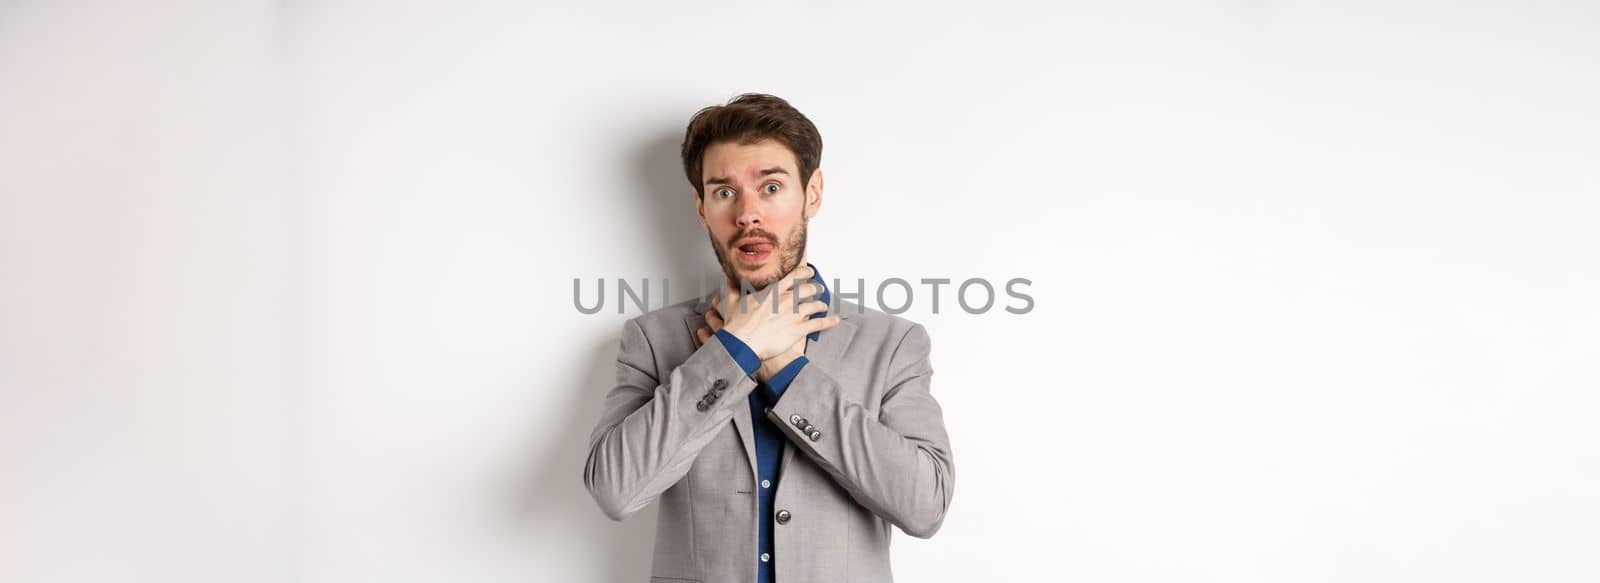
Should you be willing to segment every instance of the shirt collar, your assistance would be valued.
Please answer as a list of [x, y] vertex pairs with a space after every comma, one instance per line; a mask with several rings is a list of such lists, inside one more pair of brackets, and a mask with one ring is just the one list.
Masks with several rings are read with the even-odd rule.
[[[830, 291], [815, 265], [808, 262], [807, 266], [811, 268], [813, 272], [812, 280], [822, 287], [822, 291], [819, 300], [824, 303], [827, 308], [825, 311], [816, 313], [809, 317], [813, 319], [825, 316], [832, 307]], [[816, 341], [819, 336], [819, 332], [813, 332], [808, 334], [809, 341]]]

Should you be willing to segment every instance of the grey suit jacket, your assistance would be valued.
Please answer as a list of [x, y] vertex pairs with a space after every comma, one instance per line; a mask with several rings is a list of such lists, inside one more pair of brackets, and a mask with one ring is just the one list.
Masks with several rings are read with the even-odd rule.
[[[778, 583], [890, 582], [890, 525], [922, 539], [932, 536], [943, 523], [953, 492], [953, 458], [940, 406], [931, 394], [930, 340], [921, 324], [840, 300], [832, 311], [842, 320], [806, 345], [807, 364], [766, 414], [786, 437], [773, 511], [788, 510], [789, 521], [774, 524], [773, 566]], [[758, 510], [753, 422], [747, 397], [757, 385], [716, 339], [699, 346], [693, 332], [702, 326], [710, 295], [629, 319], [623, 326], [615, 384], [606, 394], [603, 413], [592, 433], [584, 475], [584, 484], [607, 516], [620, 521], [660, 498], [651, 581], [749, 582], [757, 578]]]

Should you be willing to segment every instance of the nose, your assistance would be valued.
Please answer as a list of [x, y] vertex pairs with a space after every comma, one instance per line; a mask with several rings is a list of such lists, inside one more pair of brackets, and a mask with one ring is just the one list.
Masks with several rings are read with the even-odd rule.
[[758, 197], [754, 197], [740, 196], [736, 208], [736, 224], [741, 228], [747, 228], [753, 226], [760, 225], [763, 212], [762, 203]]

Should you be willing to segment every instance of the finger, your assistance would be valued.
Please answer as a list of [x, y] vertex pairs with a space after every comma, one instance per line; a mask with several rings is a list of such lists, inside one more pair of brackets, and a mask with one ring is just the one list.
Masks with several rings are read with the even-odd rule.
[[711, 332], [705, 328], [701, 328], [696, 331], [697, 340], [699, 344], [703, 345], [711, 336]]
[[800, 283], [795, 283], [791, 288], [783, 290], [781, 297], [786, 306], [796, 306], [801, 303], [811, 299], [810, 286], [815, 284], [802, 282]]
[[706, 323], [712, 332], [720, 329], [725, 324], [719, 312], [713, 309], [708, 311], [705, 316]]
[[785, 303], [789, 306], [793, 306], [797, 309], [801, 305], [807, 302], [819, 300], [823, 290], [822, 286], [814, 282], [808, 282], [797, 287], [785, 297]]
[[813, 274], [812, 269], [807, 265], [801, 265], [784, 276], [780, 291], [788, 291], [800, 284], [810, 280]]
[[810, 319], [802, 323], [801, 327], [804, 333], [808, 334], [812, 332], [816, 332], [828, 329], [836, 325], [840, 320], [839, 316], [833, 315], [820, 318]]
[[779, 295], [791, 304], [808, 300], [822, 294], [822, 286], [811, 280], [810, 267], [806, 267], [806, 271], [802, 272], [792, 279], [786, 279], [779, 288]]
[[814, 282], [801, 282], [796, 284], [784, 293], [784, 300], [792, 300], [798, 304], [822, 294], [822, 287]]
[[799, 264], [784, 276], [787, 278], [794, 277], [798, 277], [803, 279], [811, 277], [812, 271], [809, 265], [805, 264]]
[[798, 305], [797, 314], [804, 317], [808, 317], [812, 314], [826, 311], [828, 306], [824, 303], [819, 301], [809, 301]]
[[822, 285], [815, 282], [807, 282], [798, 289], [797, 293], [801, 294], [801, 302], [819, 299], [824, 289]]

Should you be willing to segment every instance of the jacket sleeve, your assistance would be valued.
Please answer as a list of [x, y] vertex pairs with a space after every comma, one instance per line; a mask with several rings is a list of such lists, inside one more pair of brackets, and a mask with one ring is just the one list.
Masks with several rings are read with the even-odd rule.
[[640, 510], [685, 475], [700, 452], [728, 422], [737, 406], [748, 406], [746, 398], [756, 385], [720, 342], [708, 342], [698, 348], [684, 363], [668, 373], [665, 382], [658, 379], [653, 350], [636, 318], [625, 322], [617, 358], [615, 384], [606, 394], [601, 416], [592, 432], [584, 473], [584, 484], [608, 518], [620, 521]]
[[930, 393], [930, 340], [920, 323], [908, 329], [889, 361], [889, 384], [876, 417], [841, 392], [839, 383], [814, 362], [803, 367], [777, 403], [765, 412], [784, 432], [790, 444], [804, 452], [864, 507], [901, 528], [906, 534], [928, 539], [941, 527], [953, 493], [953, 458], [940, 406]]

